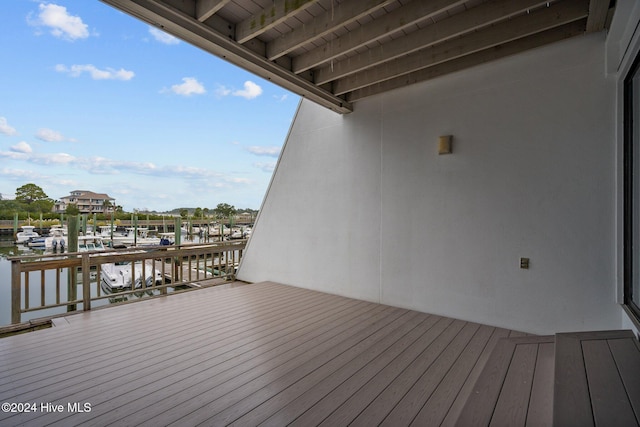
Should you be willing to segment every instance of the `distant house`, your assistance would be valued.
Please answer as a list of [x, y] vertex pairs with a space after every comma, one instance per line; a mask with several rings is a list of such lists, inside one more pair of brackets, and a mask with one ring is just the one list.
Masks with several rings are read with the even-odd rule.
[[108, 214], [113, 212], [115, 208], [115, 199], [103, 193], [95, 193], [90, 191], [78, 190], [73, 190], [69, 196], [62, 197], [62, 198], [54, 204], [54, 212], [59, 213], [65, 212], [68, 205], [72, 204], [76, 205], [81, 213], [85, 213], [94, 214], [92, 213]]

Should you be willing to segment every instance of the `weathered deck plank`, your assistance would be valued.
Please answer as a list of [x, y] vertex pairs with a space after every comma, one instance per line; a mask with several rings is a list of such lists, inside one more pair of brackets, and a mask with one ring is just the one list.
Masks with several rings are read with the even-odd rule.
[[[38, 412], [29, 414], [0, 413], [1, 425], [156, 425], [203, 423], [209, 425], [285, 425], [342, 425], [352, 422], [365, 424], [386, 422], [391, 425], [407, 425], [412, 421], [427, 426], [455, 416], [499, 336], [509, 335], [510, 331], [267, 282], [224, 289], [204, 289], [66, 317], [65, 325], [0, 340], [0, 398], [4, 401], [64, 404], [63, 413]], [[92, 412], [68, 413], [66, 404], [90, 402]]]

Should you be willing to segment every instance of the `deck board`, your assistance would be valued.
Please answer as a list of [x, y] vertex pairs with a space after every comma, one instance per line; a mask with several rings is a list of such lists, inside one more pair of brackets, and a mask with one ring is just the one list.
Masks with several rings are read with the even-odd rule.
[[628, 330], [624, 331], [604, 331], [557, 334], [555, 362], [556, 368], [554, 402], [554, 425], [563, 426], [567, 425], [604, 426], [613, 425], [640, 426], [640, 356], [640, 346], [632, 331]]
[[472, 354], [472, 352], [464, 353], [464, 351], [476, 335], [480, 325], [471, 323], [467, 323], [461, 331], [434, 363], [421, 375], [401, 400], [386, 417], [381, 424], [385, 426], [408, 425], [413, 421], [429, 399], [434, 395], [444, 379], [454, 369], [460, 369], [459, 363], [462, 354]]
[[467, 323], [456, 319], [437, 339], [396, 378], [392, 381], [390, 385], [371, 402], [367, 407], [350, 425], [355, 426], [368, 426], [377, 425], [382, 422], [400, 401], [414, 384], [431, 366], [445, 350], [465, 326]]
[[[154, 425], [258, 425], [346, 425], [371, 425], [385, 422], [390, 425], [436, 425], [456, 418], [498, 339], [513, 331], [267, 282], [220, 289], [203, 289], [69, 316], [53, 328], [0, 339], [0, 397], [2, 401], [64, 404], [64, 413], [0, 413], [0, 425]], [[91, 412], [67, 413], [66, 404], [90, 402]]]
[[483, 325], [477, 330], [469, 344], [461, 354], [459, 358], [446, 375], [438, 387], [421, 408], [420, 411], [412, 421], [411, 425], [420, 426], [431, 424], [439, 425], [444, 422], [445, 418], [453, 406], [457, 398], [461, 393], [461, 389], [469, 379], [474, 368], [477, 364], [484, 350], [490, 342], [496, 328]]
[[450, 427], [458, 425], [458, 420], [463, 409], [473, 392], [473, 389], [479, 377], [482, 373], [490, 357], [495, 349], [497, 344], [501, 339], [509, 336], [510, 330], [499, 328], [494, 328], [493, 333], [475, 363], [474, 367], [466, 378], [462, 386], [459, 390], [456, 398], [446, 414], [442, 424], [443, 427]]
[[[637, 340], [623, 339], [610, 339], [608, 343], [615, 361], [620, 373], [626, 391], [629, 397], [629, 401], [637, 420], [640, 420], [640, 381], [637, 381], [640, 377], [640, 349], [640, 344]], [[636, 357], [632, 357], [635, 353]]]
[[524, 387], [530, 390], [534, 375], [538, 350], [538, 344], [523, 344], [515, 347], [509, 371], [506, 375], [500, 395], [495, 407], [491, 423], [491, 427], [524, 425], [526, 421], [530, 397], [530, 393], [519, 393], [520, 389]]
[[473, 390], [457, 421], [457, 425], [508, 426], [548, 426], [552, 425], [548, 411], [551, 404], [549, 396], [553, 394], [553, 349], [554, 336], [534, 336], [514, 333], [514, 337], [500, 339], [478, 378]]
[[327, 372], [327, 368], [317, 370], [292, 386], [274, 396], [263, 404], [239, 418], [233, 424], [239, 426], [249, 426], [258, 424], [278, 426], [287, 425], [313, 405], [365, 367], [375, 370], [386, 362], [419, 336], [423, 326], [435, 323], [435, 319], [427, 315], [412, 318], [394, 333], [388, 335], [373, 346], [367, 351], [362, 352], [355, 357], [332, 372]]
[[594, 340], [592, 341], [583, 341], [582, 343], [586, 372], [590, 388], [591, 401], [594, 418], [596, 425], [608, 425], [631, 426], [637, 422], [628, 401], [628, 397], [607, 342], [603, 340]]
[[553, 424], [553, 393], [549, 390], [553, 390], [554, 376], [554, 364], [555, 344], [550, 342], [540, 344], [537, 357], [535, 370], [536, 374], [533, 381], [526, 423], [526, 427], [549, 426]]

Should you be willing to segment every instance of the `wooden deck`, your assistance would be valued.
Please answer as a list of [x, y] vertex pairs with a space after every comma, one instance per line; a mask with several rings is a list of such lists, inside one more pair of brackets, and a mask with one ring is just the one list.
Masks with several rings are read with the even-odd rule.
[[[256, 284], [204, 289], [70, 316], [57, 321], [53, 328], [0, 339], [0, 402], [37, 404], [35, 413], [0, 413], [0, 425], [160, 425], [324, 425], [396, 426], [409, 425], [455, 425], [494, 347], [501, 338], [524, 335], [512, 331], [267, 282]], [[87, 402], [91, 412], [69, 411], [69, 404], [84, 409]], [[62, 412], [54, 412], [46, 404], [62, 405]]]
[[344, 426], [507, 426], [640, 425], [640, 345], [631, 331], [604, 331], [539, 337], [493, 327], [267, 282], [252, 285], [237, 283], [57, 318], [51, 328], [0, 339], [0, 402], [15, 403], [14, 409], [31, 412], [0, 412], [0, 425], [125, 425]]

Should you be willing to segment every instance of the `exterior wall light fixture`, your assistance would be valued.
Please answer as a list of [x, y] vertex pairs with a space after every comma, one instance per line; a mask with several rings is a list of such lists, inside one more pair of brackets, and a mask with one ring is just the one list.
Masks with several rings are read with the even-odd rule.
[[443, 154], [451, 154], [452, 152], [452, 139], [453, 139], [452, 135], [447, 135], [443, 136], [439, 136], [438, 150], [438, 154], [442, 155]]

